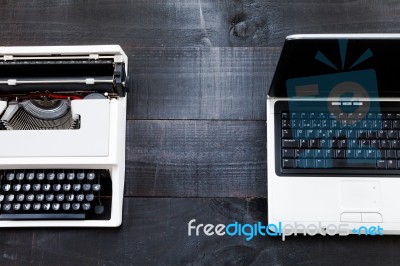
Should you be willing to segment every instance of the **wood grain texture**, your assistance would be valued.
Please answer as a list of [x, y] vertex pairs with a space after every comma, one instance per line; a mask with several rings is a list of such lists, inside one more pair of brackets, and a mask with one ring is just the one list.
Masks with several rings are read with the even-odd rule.
[[237, 265], [399, 265], [400, 258], [397, 254], [400, 238], [395, 236], [375, 237], [352, 236], [346, 237], [324, 237], [320, 236], [310, 237], [288, 237], [284, 243], [277, 237], [266, 237], [258, 236], [247, 242], [243, 236], [188, 236], [188, 222], [196, 218], [196, 223], [227, 224], [234, 222], [253, 224], [259, 222], [266, 224], [267, 203], [266, 199], [200, 199], [126, 198], [124, 202], [124, 217], [122, 227], [106, 229], [65, 228], [27, 229], [1, 229], [0, 248], [1, 252], [0, 261], [1, 265], [90, 265]]
[[265, 142], [266, 134], [265, 121], [229, 121], [185, 120], [180, 121], [172, 120], [129, 120], [127, 126], [126, 172], [125, 195], [132, 196], [193, 197], [261, 197], [266, 196], [266, 146]]
[[270, 48], [171, 48], [162, 49], [146, 48], [142, 49], [136, 48], [128, 55], [130, 60], [129, 71], [132, 77], [132, 85], [128, 108], [128, 118], [133, 119], [214, 119], [245, 120], [265, 120], [265, 99], [280, 53], [280, 49]]
[[2, 35], [1, 44], [7, 45], [81, 44], [118, 43], [128, 50], [135, 47], [228, 47], [281, 46], [285, 36], [293, 33], [350, 32], [397, 32], [400, 26], [398, 15], [399, 3], [392, 1], [376, 0], [370, 1], [356, 0], [348, 1], [330, 0], [326, 1], [304, 0], [299, 1], [277, 0], [230, 1], [196, 0], [177, 1], [171, 0], [148, 0], [132, 1], [120, 0], [108, 1], [104, 0], [52, 1], [2, 1], [0, 8], [0, 31]]

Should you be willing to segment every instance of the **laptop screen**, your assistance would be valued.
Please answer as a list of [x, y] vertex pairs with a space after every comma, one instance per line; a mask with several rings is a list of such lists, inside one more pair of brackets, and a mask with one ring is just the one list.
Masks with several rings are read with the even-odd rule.
[[268, 95], [272, 97], [330, 97], [333, 90], [337, 93], [338, 89], [343, 92], [356, 90], [363, 97], [396, 97], [400, 96], [400, 39], [390, 38], [360, 38], [347, 39], [321, 38], [312, 38], [286, 39]]

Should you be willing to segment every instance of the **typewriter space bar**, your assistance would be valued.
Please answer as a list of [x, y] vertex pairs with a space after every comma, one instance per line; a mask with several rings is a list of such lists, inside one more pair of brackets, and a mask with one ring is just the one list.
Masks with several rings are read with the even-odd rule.
[[83, 214], [72, 213], [74, 214], [49, 214], [41, 213], [39, 214], [0, 214], [0, 220], [80, 220], [85, 219], [86, 215], [82, 213]]

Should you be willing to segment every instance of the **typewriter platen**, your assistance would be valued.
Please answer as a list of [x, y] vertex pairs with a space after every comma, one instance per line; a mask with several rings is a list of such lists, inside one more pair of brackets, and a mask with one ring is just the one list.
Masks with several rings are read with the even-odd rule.
[[120, 226], [122, 219], [122, 210], [125, 164], [126, 95], [129, 81], [127, 75], [127, 57], [118, 45], [96, 46], [0, 47], [0, 227], [39, 226]]

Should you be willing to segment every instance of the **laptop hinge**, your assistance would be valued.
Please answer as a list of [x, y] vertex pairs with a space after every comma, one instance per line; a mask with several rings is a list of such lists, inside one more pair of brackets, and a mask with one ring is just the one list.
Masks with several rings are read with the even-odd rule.
[[99, 59], [99, 54], [89, 54], [89, 59], [91, 59], [95, 60]]
[[4, 55], [3, 58], [4, 61], [9, 61], [13, 60], [13, 55]]

